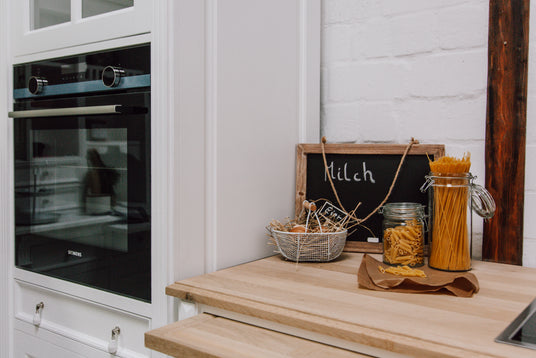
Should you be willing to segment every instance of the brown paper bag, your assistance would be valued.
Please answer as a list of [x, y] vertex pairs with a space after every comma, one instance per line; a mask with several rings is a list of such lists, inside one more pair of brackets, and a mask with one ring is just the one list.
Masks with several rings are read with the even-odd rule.
[[365, 253], [362, 260], [358, 273], [358, 282], [360, 287], [381, 291], [403, 292], [410, 293], [439, 293], [450, 294], [462, 297], [470, 297], [479, 291], [479, 284], [475, 274], [468, 272], [446, 272], [432, 269], [427, 266], [419, 267], [425, 273], [427, 277], [409, 277], [399, 276], [388, 273], [380, 273], [378, 266], [386, 268], [390, 267], [382, 263]]

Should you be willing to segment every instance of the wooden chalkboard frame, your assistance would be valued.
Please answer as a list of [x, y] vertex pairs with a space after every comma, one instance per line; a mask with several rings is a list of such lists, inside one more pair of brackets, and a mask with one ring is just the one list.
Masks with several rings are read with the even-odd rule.
[[[364, 144], [326, 143], [325, 148], [325, 154], [372, 155], [398, 155], [402, 156], [407, 147], [405, 144]], [[303, 202], [306, 198], [307, 188], [307, 158], [308, 154], [322, 154], [322, 144], [297, 144], [296, 174], [296, 184], [295, 215], [298, 216], [302, 209]], [[415, 144], [411, 148], [407, 155], [427, 155], [432, 159], [436, 159], [445, 155], [445, 146], [441, 144]], [[347, 240], [344, 251], [351, 252], [360, 252], [379, 253], [383, 252], [383, 243], [376, 243], [349, 241]]]

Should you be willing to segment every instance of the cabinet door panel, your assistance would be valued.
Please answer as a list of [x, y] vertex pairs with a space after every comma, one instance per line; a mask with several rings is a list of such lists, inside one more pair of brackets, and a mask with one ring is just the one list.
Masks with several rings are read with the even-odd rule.
[[57, 358], [84, 358], [84, 357], [76, 353], [57, 346], [30, 335], [16, 330], [14, 336], [14, 358], [50, 358], [52, 357]]
[[318, 115], [309, 113], [305, 109], [310, 102], [316, 102], [306, 91], [316, 85], [307, 74], [314, 61], [307, 55], [307, 48], [312, 46], [304, 33], [305, 26], [310, 23], [320, 24], [319, 12], [314, 16], [309, 14], [310, 8], [320, 5], [315, 1], [277, 0], [265, 1], [230, 0], [217, 3], [216, 13], [214, 58], [211, 65], [214, 69], [214, 130], [216, 135], [214, 153], [215, 171], [208, 176], [215, 179], [213, 184], [216, 189], [213, 197], [209, 197], [218, 213], [214, 219], [214, 230], [218, 235], [214, 260], [216, 270], [270, 255], [274, 252], [266, 242], [264, 225], [273, 218], [280, 219], [289, 216], [294, 197], [295, 149], [297, 143], [308, 141], [316, 142], [318, 138], [308, 138], [306, 132], [309, 125], [319, 128]]

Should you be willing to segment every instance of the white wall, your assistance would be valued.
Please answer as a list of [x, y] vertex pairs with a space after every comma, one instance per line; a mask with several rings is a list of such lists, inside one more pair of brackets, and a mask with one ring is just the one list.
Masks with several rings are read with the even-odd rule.
[[[477, 183], [484, 185], [484, 160], [487, 70], [487, 47], [489, 0], [323, 0], [322, 97], [322, 133], [330, 142], [356, 142], [360, 143], [379, 142], [406, 143], [413, 137], [424, 143], [445, 143], [447, 155], [460, 156], [465, 152], [471, 152], [473, 165], [470, 171], [478, 177]], [[536, 127], [531, 127], [532, 108], [529, 104], [528, 125], [527, 191], [524, 265], [536, 267], [536, 222], [527, 222], [536, 212], [536, 165], [531, 165], [530, 158], [536, 156]], [[481, 257], [482, 219], [475, 215], [474, 253], [476, 258]], [[529, 68], [529, 99], [536, 100], [536, 90], [531, 91], [536, 78]], [[531, 28], [535, 32], [536, 24], [533, 19]]]
[[536, 267], [536, 220], [533, 219], [536, 214], [536, 127], [535, 119], [536, 115], [536, 4], [532, 0], [530, 12], [531, 16], [529, 26], [529, 62], [528, 85], [527, 124], [527, 131], [525, 191], [524, 234], [523, 261], [523, 265], [532, 267]]

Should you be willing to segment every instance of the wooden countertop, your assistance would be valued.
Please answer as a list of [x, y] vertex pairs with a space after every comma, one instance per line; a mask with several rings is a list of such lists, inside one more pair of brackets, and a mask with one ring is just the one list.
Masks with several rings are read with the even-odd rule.
[[257, 357], [270, 358], [366, 358], [367, 356], [358, 354], [334, 347], [314, 342], [289, 335], [223, 318], [210, 315], [203, 313], [188, 319], [173, 323], [146, 333], [146, 346], [150, 348], [174, 357], [194, 357], [243, 358]]
[[166, 293], [172, 296], [243, 316], [317, 335], [332, 338], [335, 345], [346, 342], [404, 355], [432, 357], [536, 357], [536, 351], [493, 342], [495, 338], [536, 296], [536, 269], [493, 263], [474, 261], [472, 271], [478, 278], [481, 291], [471, 298], [466, 298], [437, 294], [411, 294], [373, 291], [357, 287], [357, 272], [363, 254], [343, 253], [339, 259], [329, 263], [295, 263], [283, 260], [279, 255], [181, 281], [167, 287]]

